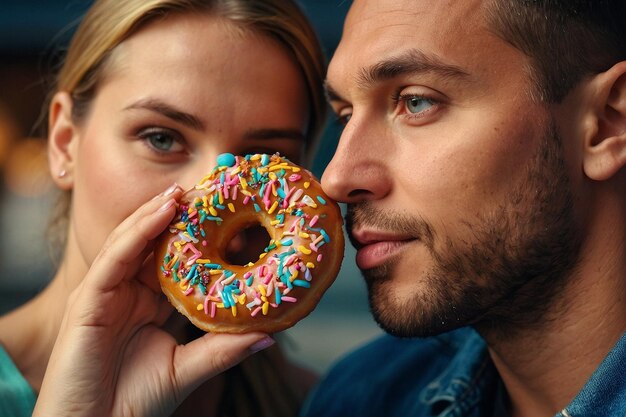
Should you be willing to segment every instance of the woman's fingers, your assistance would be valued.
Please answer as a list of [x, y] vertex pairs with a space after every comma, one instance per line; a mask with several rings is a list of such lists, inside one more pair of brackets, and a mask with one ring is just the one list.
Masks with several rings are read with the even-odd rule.
[[247, 357], [274, 344], [274, 340], [266, 334], [259, 333], [237, 334], [214, 334], [208, 333], [202, 337], [186, 344], [177, 347], [174, 356], [174, 380], [175, 391], [182, 396], [181, 400], [194, 390], [199, 384], [239, 363]]
[[143, 262], [140, 255], [147, 253], [151, 250], [150, 244], [170, 223], [176, 210], [176, 199], [180, 198], [182, 191], [179, 187], [175, 187], [147, 202], [117, 227], [108, 238], [98, 256], [94, 261], [86, 280], [100, 292], [106, 292], [118, 285], [121, 281], [135, 275]]

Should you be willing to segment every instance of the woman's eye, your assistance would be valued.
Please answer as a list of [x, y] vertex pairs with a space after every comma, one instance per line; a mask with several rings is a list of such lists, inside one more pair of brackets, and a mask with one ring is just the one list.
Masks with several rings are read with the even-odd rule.
[[140, 132], [139, 136], [146, 142], [146, 144], [150, 147], [158, 152], [165, 153], [171, 153], [180, 152], [184, 150], [181, 138], [176, 132], [167, 129], [155, 128], [150, 128]]
[[433, 101], [427, 98], [420, 96], [409, 96], [407, 97], [401, 97], [401, 99], [405, 104], [406, 109], [409, 113], [414, 114], [421, 113], [429, 109], [434, 105]]

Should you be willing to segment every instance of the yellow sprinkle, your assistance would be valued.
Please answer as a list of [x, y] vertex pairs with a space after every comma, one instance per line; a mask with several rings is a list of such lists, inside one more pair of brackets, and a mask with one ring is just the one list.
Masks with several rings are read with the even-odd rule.
[[218, 308], [224, 308], [224, 304], [222, 303], [217, 303], [216, 306]]
[[202, 198], [203, 203], [203, 207], [205, 208], [208, 207], [208, 202], [207, 195], [204, 195]]
[[268, 175], [270, 179], [275, 181], [276, 179], [277, 181], [277, 177], [276, 174], [273, 172], [272, 168], [275, 168], [273, 167], [269, 169], [270, 173], [269, 171]]
[[274, 202], [268, 211], [268, 214], [272, 214], [278, 206], [278, 201], [274, 201]]
[[246, 296], [245, 294], [241, 294], [238, 298], [237, 296], [237, 302], [238, 300], [239, 304], [243, 305], [244, 304], [246, 300]]
[[235, 212], [235, 208], [233, 204], [234, 203], [228, 203], [228, 205], [227, 205], [230, 211], [234, 213]]
[[231, 305], [231, 312], [234, 318], [235, 317], [237, 316], [237, 308], [234, 304], [232, 307]]
[[178, 242], [174, 242], [174, 246], [176, 247], [178, 251], [182, 250], [182, 248], [181, 243], [177, 241]]
[[292, 171], [295, 173], [300, 171], [300, 168], [298, 167], [292, 167]]
[[242, 190], [246, 190], [248, 185], [246, 179], [244, 177], [240, 176], [239, 179], [239, 181], [242, 187]]
[[270, 225], [274, 226], [280, 223], [280, 220], [274, 220], [270, 222]]
[[267, 254], [268, 253], [264, 252], [259, 255], [259, 259], [263, 259]]
[[209, 206], [209, 211], [212, 216], [218, 216], [217, 210], [212, 206], [210, 208]]
[[188, 281], [181, 281], [179, 285], [180, 288], [184, 291], [186, 291], [189, 287]]
[[255, 161], [261, 158], [261, 154], [256, 154], [252, 156], [251, 155], [250, 160], [251, 160]]
[[299, 235], [302, 238], [307, 239], [311, 236], [308, 233], [304, 232], [300, 232]]
[[212, 275], [220, 275], [224, 272], [222, 270], [218, 269], [211, 269], [210, 271], [209, 269], [209, 274]]
[[196, 308], [198, 311], [203, 310], [204, 307], [203, 304], [198, 304]]
[[223, 193], [220, 189], [220, 191], [218, 197], [220, 206], [222, 203], [223, 205], [224, 200]]
[[245, 266], [250, 267], [254, 266], [254, 263], [252, 262], [250, 262]]
[[291, 278], [290, 279], [291, 281], [295, 280], [298, 276], [299, 275], [299, 271], [297, 270], [295, 270]]
[[242, 167], [238, 166], [231, 172], [231, 176], [237, 175], [241, 170], [241, 168]]
[[197, 258], [196, 263], [203, 264], [211, 263], [210, 259], [198, 259]]
[[297, 250], [306, 255], [311, 254], [311, 250], [302, 245], [300, 245]]
[[263, 315], [267, 315], [268, 313], [269, 307], [269, 303], [267, 302], [265, 302], [262, 307], [262, 311]]
[[178, 259], [178, 255], [175, 255], [168, 263], [166, 266], [166, 269], [171, 269]]
[[316, 268], [315, 267], [315, 264], [314, 264], [311, 262], [307, 262], [306, 264], [307, 268], [312, 269]]
[[246, 190], [242, 189], [241, 192], [243, 194], [247, 196], [250, 196], [251, 198], [252, 194], [252, 193]]
[[259, 285], [258, 287], [260, 292], [262, 296], [266, 296], [267, 294], [266, 289], [264, 285]]
[[176, 229], [181, 230], [186, 230], [186, 227], [184, 223], [182, 222], [180, 222], [175, 225], [175, 227]]
[[213, 198], [214, 194], [211, 194], [209, 198], [208, 197], [209, 205], [212, 206], [214, 205], [214, 200]]
[[311, 182], [307, 181], [305, 182], [304, 183], [304, 188], [307, 189], [310, 187], [310, 183]]

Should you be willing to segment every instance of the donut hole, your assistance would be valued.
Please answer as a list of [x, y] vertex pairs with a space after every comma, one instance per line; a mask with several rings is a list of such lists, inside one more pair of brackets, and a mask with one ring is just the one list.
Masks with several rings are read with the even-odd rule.
[[242, 229], [232, 237], [226, 247], [226, 251], [224, 255], [224, 260], [231, 265], [238, 265], [242, 266], [249, 263], [258, 261], [260, 254], [264, 252], [264, 249], [268, 247], [271, 239], [266, 229], [260, 224], [253, 224]]

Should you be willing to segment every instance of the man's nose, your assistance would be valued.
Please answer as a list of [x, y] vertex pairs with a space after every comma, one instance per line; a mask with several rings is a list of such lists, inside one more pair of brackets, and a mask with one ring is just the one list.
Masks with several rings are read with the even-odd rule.
[[338, 144], [336, 152], [323, 174], [322, 179], [322, 187], [329, 196], [339, 202], [352, 203], [368, 200], [376, 200], [384, 197], [390, 192], [391, 184], [386, 163], [384, 139], [384, 132], [383, 132], [353, 116], [345, 127]]

